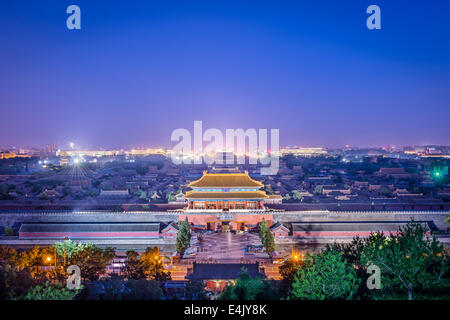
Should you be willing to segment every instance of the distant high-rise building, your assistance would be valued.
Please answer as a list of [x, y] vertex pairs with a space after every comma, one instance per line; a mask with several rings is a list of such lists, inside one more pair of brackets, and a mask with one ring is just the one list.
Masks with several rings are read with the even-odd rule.
[[51, 154], [55, 154], [57, 150], [57, 147], [55, 143], [50, 143], [46, 145], [46, 153]]

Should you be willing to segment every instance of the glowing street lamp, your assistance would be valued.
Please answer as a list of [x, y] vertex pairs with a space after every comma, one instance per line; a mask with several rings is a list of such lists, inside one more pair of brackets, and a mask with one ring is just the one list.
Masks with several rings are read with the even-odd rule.
[[303, 254], [301, 253], [292, 251], [291, 254], [291, 260], [295, 262], [298, 262], [303, 260]]

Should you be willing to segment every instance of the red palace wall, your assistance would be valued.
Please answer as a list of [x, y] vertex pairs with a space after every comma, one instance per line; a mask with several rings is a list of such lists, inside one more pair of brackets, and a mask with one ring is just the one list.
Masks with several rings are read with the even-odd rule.
[[67, 237], [72, 238], [137, 238], [141, 237], [146, 238], [159, 238], [159, 232], [20, 232], [19, 235], [20, 238], [63, 238]]
[[[309, 238], [320, 237], [357, 237], [355, 236], [364, 237], [369, 237], [371, 233], [372, 234], [376, 232], [377, 231], [340, 231], [316, 232], [318, 231], [312, 232], [304, 232], [294, 231], [293, 234], [294, 237], [305, 237]], [[385, 236], [390, 234], [395, 235], [399, 232], [395, 231], [384, 231]], [[426, 232], [426, 235], [430, 236], [432, 232]]]

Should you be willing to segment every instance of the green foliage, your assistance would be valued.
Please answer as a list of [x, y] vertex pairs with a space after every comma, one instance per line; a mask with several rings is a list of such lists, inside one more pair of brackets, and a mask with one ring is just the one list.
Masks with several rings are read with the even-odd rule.
[[334, 250], [338, 251], [342, 253], [344, 258], [350, 266], [355, 266], [359, 268], [365, 267], [361, 263], [361, 256], [365, 248], [370, 242], [376, 240], [372, 236], [372, 240], [369, 240], [369, 238], [354, 237], [350, 243], [335, 243], [331, 245], [326, 245], [326, 250]]
[[300, 191], [296, 190], [293, 190], [292, 193], [292, 198], [295, 200], [301, 200], [302, 198], [301, 193], [300, 195]]
[[186, 217], [185, 221], [179, 223], [179, 230], [178, 232], [176, 241], [175, 246], [176, 251], [182, 256], [188, 247], [190, 243], [191, 236], [190, 232], [190, 228], [187, 217]]
[[17, 266], [21, 269], [28, 269], [33, 277], [37, 275], [42, 273], [41, 266], [45, 265], [45, 257], [49, 250], [38, 246], [35, 246], [30, 249], [26, 251], [21, 252], [17, 260]]
[[267, 253], [270, 254], [272, 254], [275, 250], [275, 243], [273, 233], [271, 232], [269, 228], [267, 228], [265, 239], [265, 241], [263, 244]]
[[228, 284], [222, 292], [219, 297], [220, 300], [272, 300], [277, 298], [273, 283], [259, 278], [251, 278], [248, 273], [247, 269], [243, 267], [241, 271], [234, 284]]
[[261, 240], [261, 241], [264, 245], [266, 235], [267, 233], [268, 228], [267, 221], [266, 223], [264, 216], [260, 224], [259, 225], [259, 236]]
[[29, 289], [35, 282], [28, 270], [18, 270], [10, 265], [0, 265], [0, 300], [17, 299], [21, 298], [27, 293]]
[[449, 287], [448, 270], [449, 272], [449, 258], [442, 244], [437, 241], [435, 237], [430, 238], [426, 237], [427, 230], [422, 224], [411, 222], [404, 227], [399, 229], [398, 233], [387, 237], [382, 234], [376, 234], [369, 236], [369, 243], [365, 248], [361, 258], [362, 263], [367, 265], [372, 264], [376, 265], [381, 268], [382, 280], [383, 292], [403, 290], [405, 298], [412, 299], [414, 290], [427, 291]]
[[294, 281], [294, 277], [298, 269], [303, 267], [305, 265], [304, 264], [303, 260], [294, 261], [293, 259], [288, 259], [284, 261], [282, 265], [280, 265], [278, 270], [284, 281], [291, 283]]
[[275, 194], [274, 193], [273, 189], [272, 189], [271, 185], [266, 185], [265, 190], [266, 194], [271, 195]]
[[172, 202], [176, 200], [175, 194], [172, 193], [174, 192], [169, 192], [166, 194], [166, 198], [168, 202]]
[[144, 253], [140, 256], [139, 263], [141, 268], [147, 279], [162, 280], [170, 280], [171, 278], [170, 273], [164, 271], [164, 265], [163, 258], [159, 254], [159, 248], [157, 247], [152, 248], [148, 247]]
[[131, 279], [137, 280], [140, 279], [144, 279], [145, 277], [144, 271], [140, 263], [139, 259], [139, 255], [136, 251], [132, 250], [128, 250], [126, 253], [127, 257], [124, 264], [123, 270], [122, 270], [126, 278], [130, 280]]
[[140, 199], [147, 200], [148, 200], [147, 193], [145, 191], [141, 190], [140, 190], [136, 193], [138, 193]]
[[185, 293], [185, 299], [190, 300], [207, 300], [208, 298], [207, 292], [204, 285], [202, 281], [198, 280], [192, 280], [194, 281], [190, 281], [186, 284]]
[[9, 227], [5, 227], [4, 230], [4, 235], [7, 236], [14, 236], [15, 234], [12, 228]]
[[92, 244], [90, 243], [84, 244], [80, 242], [76, 242], [71, 240], [66, 240], [62, 242], [55, 242], [53, 246], [56, 250], [57, 253], [60, 258], [65, 259], [63, 258], [69, 259], [76, 253], [82, 251], [86, 248], [92, 246]]
[[321, 195], [323, 192], [323, 186], [321, 185], [317, 185], [314, 190], [314, 194], [319, 195]]
[[281, 294], [285, 297], [289, 297], [292, 288], [292, 284], [294, 280], [294, 277], [299, 268], [304, 268], [304, 260], [299, 258], [297, 260], [291, 259], [287, 259], [279, 266], [278, 270], [282, 278], [279, 289]]
[[275, 250], [275, 244], [274, 237], [267, 223], [263, 217], [262, 221], [259, 225], [259, 236], [263, 245], [265, 249], [268, 254], [272, 254]]
[[360, 280], [357, 278], [355, 269], [349, 266], [344, 259], [342, 253], [335, 250], [325, 250], [320, 253], [311, 256], [307, 254], [304, 268], [299, 268], [295, 276], [291, 294], [293, 299], [310, 299], [315, 300], [338, 299], [352, 299], [357, 290]]
[[70, 290], [65, 287], [63, 287], [59, 284], [54, 286], [50, 285], [48, 281], [43, 285], [38, 285], [30, 289], [23, 299], [26, 300], [73, 300], [76, 295], [78, 294], [79, 290]]
[[111, 261], [115, 256], [115, 249], [111, 248], [106, 248], [103, 250], [94, 245], [91, 244], [86, 246], [81, 250], [77, 251], [73, 253], [69, 260], [71, 265], [76, 265], [80, 267], [81, 275], [82, 279], [93, 281], [98, 279], [101, 274], [105, 274], [107, 265], [109, 265]]
[[0, 245], [0, 264], [3, 265], [10, 265], [14, 266], [16, 263], [18, 259], [18, 253], [16, 249], [2, 245], [1, 247]]

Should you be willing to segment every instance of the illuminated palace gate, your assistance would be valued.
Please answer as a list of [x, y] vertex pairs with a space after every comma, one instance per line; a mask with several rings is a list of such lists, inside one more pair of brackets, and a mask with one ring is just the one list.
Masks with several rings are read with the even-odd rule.
[[258, 225], [264, 218], [269, 225], [271, 225], [274, 217], [270, 214], [253, 214], [247, 213], [237, 214], [229, 213], [225, 214], [221, 213], [222, 214], [183, 214], [179, 215], [179, 221], [184, 221], [187, 216], [190, 225], [199, 229], [212, 230], [210, 231], [220, 230], [224, 231], [235, 230], [239, 230], [243, 231], [251, 229], [256, 229]]
[[264, 186], [261, 182], [254, 180], [249, 176], [247, 170], [243, 173], [208, 173], [205, 171], [200, 179], [192, 182], [188, 186], [193, 189], [187, 192], [184, 197], [187, 201], [187, 206], [184, 211], [187, 214], [179, 216], [183, 221], [187, 215], [190, 224], [202, 229], [227, 231], [232, 229], [245, 231], [248, 228], [255, 228], [259, 222], [261, 222], [264, 216], [267, 222], [272, 221], [272, 216], [266, 214], [264, 206], [264, 199], [268, 197], [265, 192], [260, 189]]

